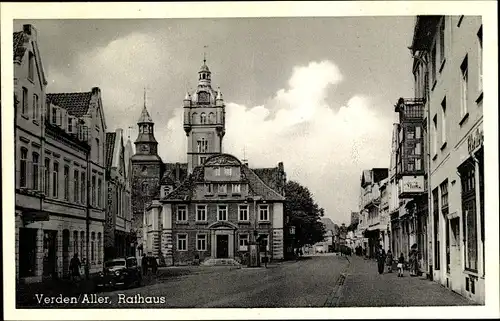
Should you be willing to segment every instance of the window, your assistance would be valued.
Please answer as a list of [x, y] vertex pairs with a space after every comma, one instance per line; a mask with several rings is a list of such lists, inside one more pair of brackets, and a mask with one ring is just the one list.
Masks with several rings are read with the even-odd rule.
[[178, 234], [177, 237], [177, 250], [180, 251], [187, 251], [187, 234]]
[[232, 184], [232, 193], [241, 193], [241, 185], [239, 184]]
[[215, 120], [214, 113], [210, 112], [209, 115], [208, 120], [209, 118], [209, 123], [212, 124], [216, 121]]
[[223, 194], [227, 193], [227, 184], [218, 184], [218, 192], [219, 194]]
[[85, 250], [85, 245], [86, 241], [85, 236], [85, 232], [81, 231], [80, 236], [80, 258], [82, 259], [87, 257]]
[[441, 66], [444, 63], [445, 59], [445, 17], [443, 17], [443, 19], [439, 28], [439, 52]]
[[483, 87], [483, 58], [482, 37], [482, 27], [481, 25], [477, 34], [478, 40], [478, 88], [480, 93], [482, 93]]
[[103, 200], [102, 193], [102, 180], [100, 177], [98, 180], [98, 188], [97, 186], [98, 190], [97, 192], [98, 194], [97, 198], [98, 202], [98, 206], [101, 207], [102, 205], [102, 198]]
[[417, 143], [415, 144], [414, 155], [421, 155], [421, 143]]
[[446, 180], [440, 185], [441, 193], [441, 208], [444, 209], [448, 208], [448, 180]]
[[244, 204], [245, 205], [241, 204], [243, 205], [239, 205], [239, 212], [238, 210], [239, 216], [238, 214], [239, 221], [248, 221], [249, 219], [248, 209], [248, 205]]
[[206, 124], [207, 120], [206, 114], [204, 112], [200, 114], [200, 123], [202, 124]]
[[101, 263], [102, 251], [102, 242], [101, 238], [102, 238], [100, 231], [97, 235], [97, 259], [98, 263]]
[[29, 79], [33, 81], [34, 80], [35, 66], [34, 56], [33, 52], [30, 51], [29, 54], [28, 74]]
[[197, 234], [197, 241], [196, 239], [197, 246], [197, 250], [200, 251], [206, 251], [206, 234]]
[[442, 144], [445, 144], [447, 140], [446, 139], [446, 96], [441, 103], [442, 116], [441, 117], [441, 138]]
[[84, 204], [88, 203], [87, 202], [86, 197], [85, 199], [86, 193], [86, 187], [87, 185], [85, 173], [82, 172], [81, 175], [81, 202]]
[[215, 176], [219, 176], [221, 175], [220, 168], [221, 167], [215, 167], [214, 170], [214, 174]]
[[418, 171], [422, 170], [421, 159], [415, 159], [415, 170]]
[[68, 133], [73, 133], [73, 119], [74, 118], [70, 117], [68, 119]]
[[206, 156], [200, 156], [199, 160], [199, 164], [202, 165], [204, 164], [206, 160]]
[[63, 171], [64, 179], [64, 198], [65, 200], [69, 200], [69, 168], [68, 166], [64, 166], [64, 173]]
[[28, 89], [24, 87], [22, 89], [22, 114], [26, 115], [28, 112]]
[[183, 222], [187, 221], [187, 206], [185, 205], [178, 205], [177, 210], [177, 221], [181, 221]]
[[224, 170], [224, 175], [227, 176], [231, 176], [232, 174], [232, 168], [230, 167], [225, 167]]
[[201, 139], [197, 141], [198, 154], [199, 153], [207, 153], [208, 151], [208, 142], [205, 138], [201, 138]]
[[79, 202], [80, 193], [79, 189], [80, 185], [79, 178], [79, 172], [78, 170], [74, 170], [74, 202], [77, 203]]
[[20, 168], [20, 187], [24, 187], [23, 188], [27, 187], [27, 160], [28, 150], [25, 148], [21, 148]]
[[239, 237], [239, 250], [242, 251], [247, 251], [248, 249], [249, 239], [249, 235], [247, 234], [240, 234]]
[[269, 221], [269, 206], [267, 205], [259, 205], [259, 220], [262, 221]]
[[227, 205], [218, 205], [217, 218], [220, 221], [227, 221]]
[[[78, 231], [74, 231], [73, 234], [73, 254], [77, 254], [78, 252], [79, 247], [78, 246]], [[81, 259], [81, 254], [79, 258]]]
[[407, 133], [406, 131], [406, 138], [409, 139], [414, 139], [415, 137], [415, 131], [414, 127], [408, 126], [406, 129]]
[[91, 202], [92, 206], [95, 206], [96, 204], [96, 176], [94, 175], [92, 176], [91, 185], [91, 198], [92, 196]]
[[465, 269], [473, 271], [477, 271], [478, 267], [477, 253], [478, 247], [477, 226], [476, 195], [475, 188], [476, 190], [475, 177], [475, 165], [467, 162], [459, 168], [461, 182], [462, 216], [463, 218], [465, 249], [464, 253], [465, 257]]
[[50, 160], [49, 158], [45, 158], [44, 169], [44, 192], [47, 196], [49, 194], [50, 188]]
[[415, 139], [420, 139], [421, 137], [421, 128], [420, 126], [416, 126], [415, 129]]
[[196, 208], [196, 220], [199, 221], [206, 221], [207, 219], [207, 206], [205, 205], [197, 205]]
[[56, 108], [52, 108], [52, 123], [55, 124], [57, 123], [57, 110]]
[[39, 103], [38, 95], [34, 94], [33, 95], [33, 119], [38, 119]]
[[268, 239], [268, 235], [266, 234], [260, 234], [259, 236], [260, 240], [259, 244], [260, 246], [260, 250], [261, 252], [265, 252], [269, 250]]
[[192, 124], [197, 124], [198, 116], [198, 115], [196, 112], [192, 114]]
[[95, 232], [92, 232], [91, 235], [91, 260], [92, 264], [95, 264]]
[[460, 68], [461, 70], [461, 81], [460, 79], [461, 85], [461, 117], [465, 117], [468, 111], [467, 105], [468, 95], [468, 57], [466, 56], [463, 61]]
[[39, 190], [39, 154], [35, 152], [33, 152], [32, 157], [32, 164], [33, 168], [32, 172], [33, 178], [33, 189], [35, 190]]
[[53, 191], [52, 193], [54, 198], [57, 198], [58, 196], [58, 178], [59, 164], [56, 162], [54, 162], [53, 167], [53, 172], [52, 183]]
[[436, 155], [437, 153], [437, 143], [438, 145], [437, 138], [437, 133], [438, 129], [437, 124], [437, 116], [436, 114], [433, 118], [433, 130], [432, 134], [433, 148], [433, 154]]
[[204, 185], [206, 195], [207, 194], [211, 194], [213, 193], [212, 184], [208, 183]]
[[100, 160], [100, 143], [98, 138], [95, 139], [96, 143], [96, 161], [99, 162]]

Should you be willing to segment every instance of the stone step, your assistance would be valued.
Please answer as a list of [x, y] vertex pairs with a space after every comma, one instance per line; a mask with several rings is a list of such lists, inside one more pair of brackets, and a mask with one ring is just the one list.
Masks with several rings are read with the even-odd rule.
[[201, 265], [206, 266], [240, 266], [241, 264], [236, 261], [236, 260], [228, 258], [223, 259], [219, 258], [209, 258], [202, 262]]

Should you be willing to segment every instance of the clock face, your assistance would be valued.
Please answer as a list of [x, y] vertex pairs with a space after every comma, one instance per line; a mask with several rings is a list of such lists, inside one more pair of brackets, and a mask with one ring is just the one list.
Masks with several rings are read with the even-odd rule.
[[147, 145], [142, 145], [141, 150], [144, 152], [148, 152], [149, 150], [149, 146]]
[[203, 91], [204, 92], [199, 92], [198, 95], [198, 103], [205, 103], [203, 104], [209, 103], [209, 95], [208, 93]]

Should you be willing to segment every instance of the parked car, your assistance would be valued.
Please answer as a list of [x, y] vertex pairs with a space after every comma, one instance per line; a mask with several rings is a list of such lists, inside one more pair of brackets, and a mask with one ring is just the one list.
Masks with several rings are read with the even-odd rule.
[[118, 286], [128, 287], [133, 285], [140, 286], [142, 279], [141, 271], [136, 258], [134, 257], [130, 257], [126, 258], [119, 258], [108, 261], [104, 263], [103, 271], [98, 274], [95, 281], [96, 286], [98, 289], [107, 287], [111, 288], [115, 288]]

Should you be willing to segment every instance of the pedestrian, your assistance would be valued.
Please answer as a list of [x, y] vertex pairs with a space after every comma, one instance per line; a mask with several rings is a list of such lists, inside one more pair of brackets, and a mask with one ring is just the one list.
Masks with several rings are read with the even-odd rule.
[[144, 253], [142, 258], [141, 263], [143, 274], [144, 275], [146, 275], [148, 270], [148, 262], [147, 262], [148, 260], [146, 254]]
[[71, 275], [71, 280], [74, 281], [79, 281], [80, 279], [80, 273], [81, 263], [78, 257], [78, 255], [76, 252], [70, 262], [70, 266], [69, 267]]
[[404, 266], [405, 260], [403, 253], [401, 253], [399, 258], [398, 261], [397, 267], [398, 269], [398, 277], [403, 277], [404, 270]]
[[382, 245], [379, 245], [379, 248], [376, 254], [378, 269], [379, 274], [383, 274], [386, 256], [385, 250], [383, 249]]
[[415, 245], [413, 245], [410, 254], [410, 276], [415, 276], [417, 275], [418, 267], [418, 253]]
[[387, 252], [387, 256], [386, 263], [388, 267], [388, 273], [392, 273], [393, 256], [391, 251], [390, 248]]

